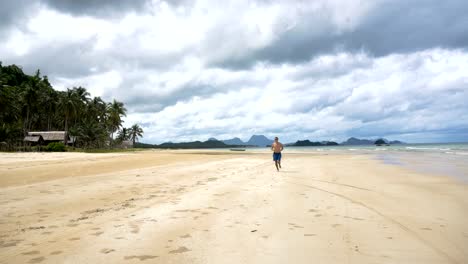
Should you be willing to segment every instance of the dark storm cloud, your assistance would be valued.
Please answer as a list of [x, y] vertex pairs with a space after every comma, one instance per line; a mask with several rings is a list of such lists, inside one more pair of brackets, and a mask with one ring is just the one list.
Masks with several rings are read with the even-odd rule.
[[249, 67], [259, 61], [267, 61], [273, 63], [297, 63], [305, 61], [320, 54], [341, 51], [349, 51], [354, 52], [362, 50], [378, 57], [394, 53], [407, 53], [436, 47], [447, 48], [468, 48], [468, 3], [464, 0], [450, 0], [446, 1], [430, 0], [422, 0], [408, 1], [398, 0], [396, 1], [386, 1], [364, 17], [364, 20], [351, 30], [337, 30], [331, 23], [328, 17], [317, 14], [306, 14], [301, 18], [296, 26], [278, 35], [278, 39], [267, 46], [244, 54], [244, 56], [237, 56], [212, 62], [215, 64], [231, 68], [240, 68]]
[[386, 55], [390, 53], [399, 52], [411, 52], [435, 47], [450, 48], [464, 48], [468, 47], [468, 5], [465, 0], [450, 0], [446, 1], [428, 0], [420, 0], [418, 1], [399, 1], [389, 2], [382, 6], [374, 13], [370, 13], [363, 25], [353, 32], [343, 36], [340, 40], [346, 46], [356, 49], [361, 47], [378, 56]]
[[[142, 113], [157, 112], [168, 106], [174, 105], [178, 102], [188, 101], [195, 97], [209, 97], [219, 93], [221, 93], [229, 91], [239, 87], [242, 84], [238, 81], [224, 85], [217, 86], [212, 84], [208, 81], [199, 80], [195, 78], [189, 80], [185, 83], [177, 87], [170, 88], [170, 91], [167, 91], [164, 82], [153, 85], [151, 91], [143, 91], [146, 89], [136, 87], [134, 91], [128, 87], [135, 87], [135, 84], [139, 84], [143, 87], [152, 86], [148, 84], [142, 75], [138, 75], [133, 77], [127, 78], [123, 81], [119, 88], [119, 92], [113, 91], [107, 91], [103, 96], [107, 98], [117, 97], [120, 100], [124, 100], [132, 110], [132, 112], [138, 112]], [[245, 80], [244, 86], [247, 83], [256, 83], [250, 80]]]
[[25, 0], [2, 0], [0, 3], [0, 39], [7, 35], [7, 31], [13, 27], [23, 28], [24, 21], [27, 21], [28, 15], [36, 11], [39, 4]]
[[2, 37], [6, 34], [5, 31], [14, 27], [24, 30], [23, 25], [32, 15], [36, 14], [40, 7], [44, 5], [60, 12], [75, 15], [85, 15], [105, 17], [110, 17], [123, 14], [134, 11], [142, 11], [148, 3], [148, 0], [39, 0], [35, 1], [23, 0], [0, 0], [0, 37]]
[[32, 73], [39, 69], [40, 69], [42, 74], [52, 76], [58, 76], [68, 78], [86, 76], [93, 73], [90, 68], [99, 65], [99, 70], [104, 71], [113, 65], [107, 65], [103, 57], [92, 52], [92, 48], [94, 41], [92, 38], [81, 42], [73, 43], [50, 45], [37, 47], [25, 56], [8, 56], [3, 60], [7, 64], [16, 64], [21, 66], [28, 73]]
[[64, 13], [68, 13], [74, 15], [86, 15], [108, 17], [116, 15], [123, 14], [134, 11], [139, 11], [143, 10], [145, 6], [149, 1], [145, 0], [42, 0], [43, 3], [52, 8]]

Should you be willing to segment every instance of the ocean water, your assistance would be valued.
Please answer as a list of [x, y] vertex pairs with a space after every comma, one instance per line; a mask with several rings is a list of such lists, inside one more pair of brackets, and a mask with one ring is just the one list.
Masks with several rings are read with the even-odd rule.
[[[386, 164], [404, 167], [414, 171], [437, 176], [450, 176], [464, 183], [468, 183], [468, 143], [445, 143], [441, 144], [405, 144], [386, 146], [321, 146], [299, 147], [285, 147], [284, 153], [287, 160], [287, 153], [336, 154], [353, 154], [368, 155]], [[269, 148], [247, 148], [246, 152], [270, 152]]]
[[385, 146], [370, 146], [366, 145], [362, 146], [348, 146], [344, 145], [334, 146], [321, 146], [299, 147], [285, 147], [285, 151], [298, 152], [353, 152], [366, 154], [377, 153], [399, 152], [404, 153], [435, 153], [451, 155], [464, 156], [468, 157], [468, 143], [440, 143], [436, 144], [404, 144]]

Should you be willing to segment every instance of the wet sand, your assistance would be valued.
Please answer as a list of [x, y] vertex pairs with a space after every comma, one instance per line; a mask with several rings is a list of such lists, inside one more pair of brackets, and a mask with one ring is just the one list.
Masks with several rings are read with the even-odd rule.
[[0, 153], [0, 263], [468, 263], [468, 187], [450, 177], [427, 175], [380, 161], [365, 155], [352, 155], [284, 154], [283, 171], [276, 172], [269, 154], [229, 153], [216, 152], [151, 151], [119, 154], [47, 153]]

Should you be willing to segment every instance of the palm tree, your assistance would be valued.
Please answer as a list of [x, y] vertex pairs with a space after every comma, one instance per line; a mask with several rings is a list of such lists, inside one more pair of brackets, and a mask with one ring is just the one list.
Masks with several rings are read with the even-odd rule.
[[144, 133], [143, 129], [137, 124], [134, 124], [130, 129], [130, 138], [132, 141], [134, 146], [135, 144], [135, 142], [138, 141], [138, 137], [143, 137], [143, 133]]
[[59, 100], [59, 108], [61, 112], [64, 116], [64, 128], [65, 132], [64, 139], [64, 143], [66, 146], [68, 142], [67, 138], [68, 128], [68, 123], [70, 119], [71, 118], [76, 115], [78, 105], [80, 102], [80, 100], [76, 93], [71, 89], [67, 88], [67, 91], [63, 92]]
[[120, 141], [124, 141], [129, 139], [131, 130], [128, 128], [123, 127], [118, 133], [117, 140]]
[[108, 121], [109, 127], [111, 134], [111, 138], [110, 136], [111, 141], [113, 140], [113, 136], [114, 132], [118, 130], [118, 128], [122, 126], [122, 117], [127, 115], [126, 114], [126, 110], [127, 111], [122, 102], [119, 102], [114, 99], [112, 103], [108, 103]]
[[[87, 104], [90, 102], [90, 97], [89, 99], [90, 93], [85, 90], [87, 89], [80, 86], [81, 87], [73, 87], [72, 89], [76, 96], [79, 101], [76, 108], [76, 116], [80, 116], [85, 114]], [[72, 121], [75, 126], [78, 120], [76, 118]]]
[[96, 119], [96, 121], [104, 123], [106, 120], [107, 110], [107, 106], [105, 102], [99, 97], [95, 97], [89, 102], [88, 106], [87, 115], [92, 117]]
[[51, 130], [51, 121], [57, 109], [57, 95], [55, 91], [51, 90], [48, 90], [44, 95], [44, 100], [43, 105], [47, 118], [47, 131]]
[[19, 119], [20, 115], [20, 110], [19, 100], [18, 100], [15, 87], [7, 85], [3, 85], [0, 83], [0, 97], [0, 123], [11, 123], [15, 122]]
[[106, 134], [107, 134], [103, 126], [102, 126], [97, 122], [91, 118], [89, 117], [88, 117], [83, 120], [82, 121], [77, 131], [81, 141], [83, 142], [85, 147], [93, 146], [97, 146], [101, 140], [107, 138]]
[[35, 112], [37, 105], [37, 99], [38, 93], [36, 80], [26, 84], [23, 93], [23, 108], [22, 106], [24, 120], [24, 124], [23, 128], [24, 134], [30, 129], [31, 121], [31, 115]]
[[80, 86], [81, 87], [74, 87], [73, 90], [77, 95], [80, 100], [84, 103], [88, 103], [90, 100], [89, 96], [91, 95], [89, 94], [91, 93], [87, 92], [86, 88], [84, 88]]

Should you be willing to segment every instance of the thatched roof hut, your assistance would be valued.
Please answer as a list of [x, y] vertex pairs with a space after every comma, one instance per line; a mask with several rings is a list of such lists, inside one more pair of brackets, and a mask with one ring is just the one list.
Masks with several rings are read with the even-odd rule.
[[24, 139], [24, 141], [30, 142], [34, 142], [36, 143], [40, 141], [41, 139], [43, 140], [42, 136], [38, 135], [40, 136], [26, 136]]
[[28, 136], [42, 136], [43, 140], [47, 142], [52, 142], [63, 141], [65, 136], [66, 131], [39, 131], [35, 132], [28, 132]]
[[24, 138], [24, 141], [31, 144], [32, 145], [42, 145], [44, 142], [44, 140], [42, 136], [41, 135], [37, 135], [31, 136], [29, 135]]
[[72, 141], [69, 135], [64, 131], [35, 131], [33, 132], [28, 132], [28, 137], [27, 135], [24, 139], [25, 142], [30, 142], [32, 143], [37, 141], [39, 136], [42, 140], [46, 144], [53, 142], [63, 142], [64, 140], [65, 135], [67, 135], [67, 140], [69, 145], [75, 141]]

